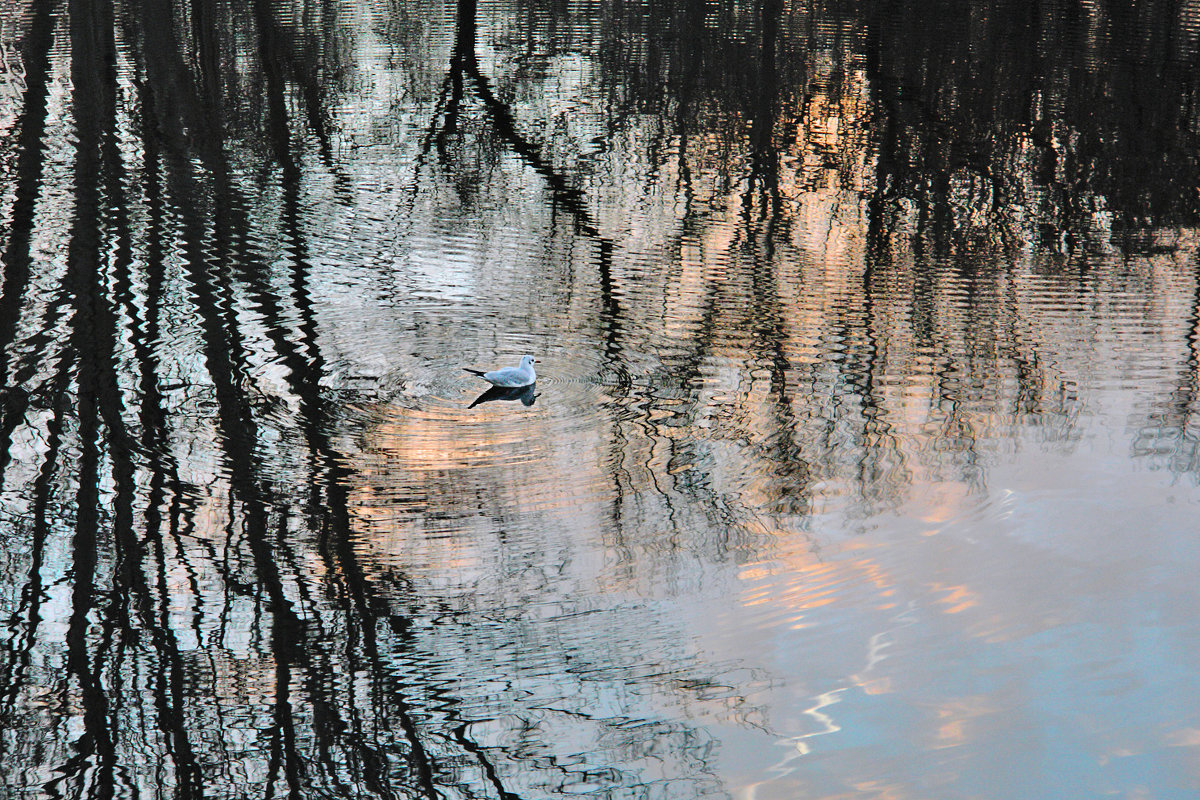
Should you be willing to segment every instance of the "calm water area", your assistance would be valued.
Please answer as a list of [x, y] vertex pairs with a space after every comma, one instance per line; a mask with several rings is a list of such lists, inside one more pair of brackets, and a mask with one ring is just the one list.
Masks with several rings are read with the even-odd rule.
[[[1009, 800], [1200, 798], [1200, 3], [1195, 0], [596, 0], [5, 0], [0, 18], [0, 799], [454, 799]], [[470, 371], [515, 365], [527, 353], [539, 360], [533, 385], [499, 393]]]

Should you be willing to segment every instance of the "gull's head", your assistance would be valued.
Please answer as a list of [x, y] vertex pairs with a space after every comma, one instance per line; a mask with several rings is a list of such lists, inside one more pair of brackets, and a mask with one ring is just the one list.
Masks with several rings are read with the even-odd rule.
[[531, 355], [526, 355], [521, 358], [520, 367], [523, 369], [531, 366], [535, 363], [537, 363], [537, 359], [536, 359]]

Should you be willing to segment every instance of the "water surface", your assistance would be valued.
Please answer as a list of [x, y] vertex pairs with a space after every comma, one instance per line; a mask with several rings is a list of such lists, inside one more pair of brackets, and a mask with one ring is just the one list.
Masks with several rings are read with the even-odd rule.
[[[1194, 797], [1200, 789], [1200, 527], [1200, 298], [1198, 9], [1189, 3], [526, 3], [164, 3], [28, 0], [0, 10], [0, 368], [0, 784], [3, 796], [63, 798], [925, 798]], [[514, 365], [527, 352], [541, 361], [530, 391], [496, 399], [464, 369]]]

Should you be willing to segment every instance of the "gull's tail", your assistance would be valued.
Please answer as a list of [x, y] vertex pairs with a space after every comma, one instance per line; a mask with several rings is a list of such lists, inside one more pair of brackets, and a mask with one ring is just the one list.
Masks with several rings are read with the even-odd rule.
[[463, 367], [464, 370], [470, 373], [481, 377], [485, 375], [485, 371], [482, 371]]

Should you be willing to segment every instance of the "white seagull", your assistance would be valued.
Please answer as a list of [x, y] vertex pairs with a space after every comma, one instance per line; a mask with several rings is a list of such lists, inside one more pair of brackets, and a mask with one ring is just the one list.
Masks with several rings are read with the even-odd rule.
[[536, 375], [533, 364], [538, 362], [533, 356], [526, 355], [521, 358], [520, 366], [514, 367], [508, 367], [486, 372], [464, 367], [464, 370], [480, 377], [497, 387], [511, 388], [532, 385], [536, 380]]

